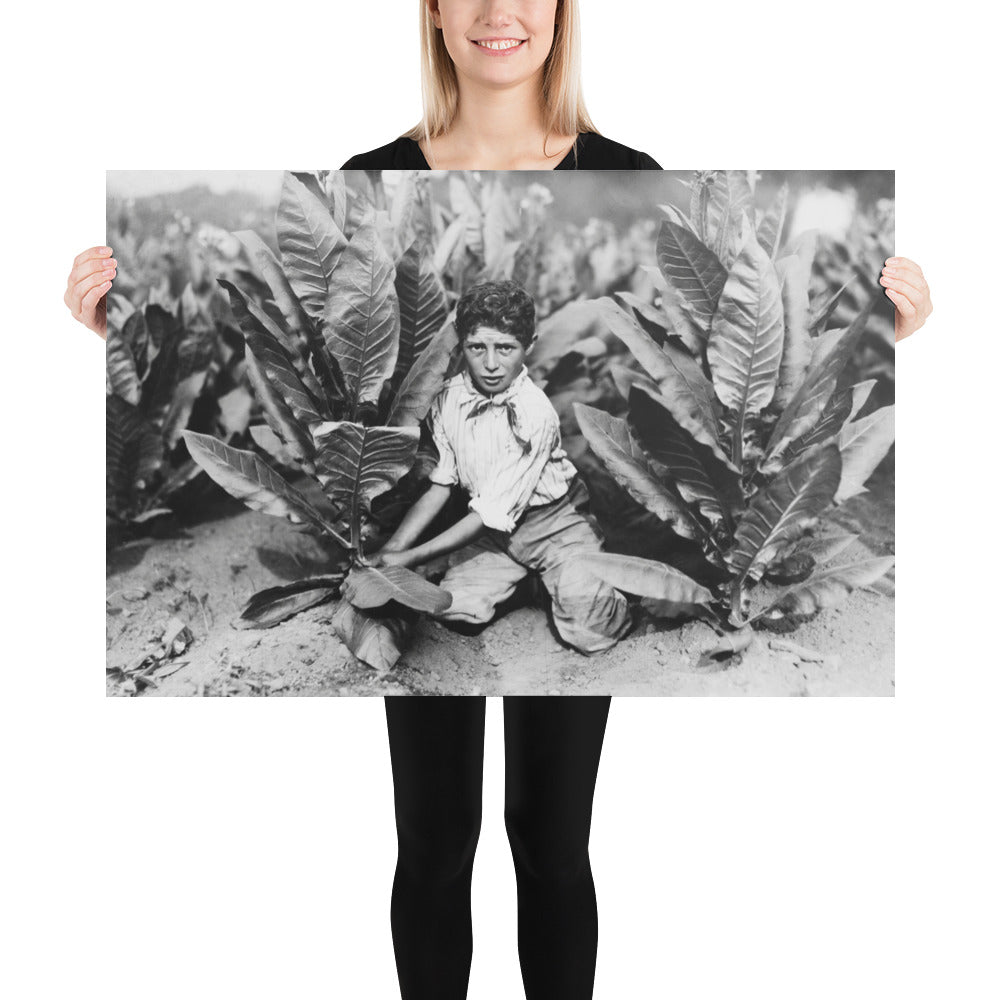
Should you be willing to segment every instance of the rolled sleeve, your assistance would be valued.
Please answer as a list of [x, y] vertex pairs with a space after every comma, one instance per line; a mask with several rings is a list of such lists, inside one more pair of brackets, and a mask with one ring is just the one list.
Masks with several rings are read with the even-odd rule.
[[474, 496], [469, 503], [469, 509], [478, 513], [484, 524], [488, 528], [507, 533], [512, 532], [517, 522], [510, 512], [507, 504], [502, 501], [481, 496]]

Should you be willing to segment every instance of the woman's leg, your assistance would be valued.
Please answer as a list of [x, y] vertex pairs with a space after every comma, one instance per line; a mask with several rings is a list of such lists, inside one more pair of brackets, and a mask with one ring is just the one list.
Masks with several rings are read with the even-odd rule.
[[505, 820], [514, 860], [518, 897], [518, 947], [526, 1000], [590, 1000], [593, 994], [598, 928], [596, 896], [589, 858], [589, 837], [595, 784], [611, 698], [607, 696], [505, 696], [504, 705], [506, 780]]
[[385, 696], [385, 702], [394, 791], [398, 854], [391, 901], [391, 927], [402, 1000], [466, 1000], [472, 952], [471, 883], [474, 856], [481, 827], [485, 697]]

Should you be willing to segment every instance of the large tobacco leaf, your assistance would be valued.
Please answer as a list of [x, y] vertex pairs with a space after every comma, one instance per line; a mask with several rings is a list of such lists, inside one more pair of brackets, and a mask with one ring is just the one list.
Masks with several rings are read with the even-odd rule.
[[683, 429], [673, 416], [658, 393], [650, 393], [639, 384], [634, 384], [629, 395], [629, 427], [650, 459], [659, 464], [674, 483], [682, 498], [696, 508], [703, 517], [714, 523], [729, 517], [742, 504], [738, 478], [731, 468], [719, 460], [709, 448], [701, 444]]
[[684, 227], [666, 220], [661, 225], [656, 245], [656, 257], [660, 269], [672, 288], [678, 292], [691, 315], [704, 330], [709, 328], [727, 278], [726, 271], [715, 254], [694, 234]]
[[393, 487], [413, 465], [419, 442], [419, 430], [415, 427], [370, 427], [346, 421], [322, 423], [313, 429], [313, 436], [317, 449], [317, 477], [330, 499], [343, 502], [346, 497], [359, 507], [367, 505], [377, 496]]
[[160, 432], [141, 413], [135, 405], [116, 395], [107, 395], [106, 400], [106, 502], [108, 512], [136, 512], [143, 490], [160, 468], [163, 461], [163, 444]]
[[875, 383], [874, 379], [864, 382], [836, 392], [831, 396], [818, 421], [810, 431], [787, 446], [781, 457], [770, 467], [765, 467], [763, 471], [773, 471], [787, 463], [812, 446], [839, 434], [846, 422], [855, 416], [867, 400]]
[[574, 557], [574, 562], [617, 589], [627, 593], [662, 601], [688, 605], [709, 602], [712, 598], [711, 591], [676, 569], [664, 563], [639, 557], [604, 552], [584, 553]]
[[459, 342], [453, 314], [434, 337], [413, 364], [402, 381], [390, 408], [387, 424], [402, 426], [418, 426], [427, 414], [433, 399], [441, 388], [448, 372], [459, 350]]
[[774, 265], [780, 282], [784, 329], [783, 334], [783, 346], [776, 388], [770, 406], [780, 410], [789, 402], [801, 383], [811, 358], [811, 345], [807, 324], [809, 275], [802, 258], [796, 254], [784, 257]]
[[316, 577], [304, 578], [292, 583], [266, 588], [254, 594], [243, 608], [240, 617], [243, 628], [271, 628], [306, 609], [337, 598], [344, 578], [344, 572]]
[[414, 621], [395, 610], [393, 605], [387, 605], [385, 609], [358, 609], [347, 601], [341, 601], [333, 617], [332, 626], [337, 635], [361, 662], [381, 673], [386, 673], [396, 665], [414, 630]]
[[271, 321], [253, 308], [239, 289], [223, 279], [219, 279], [219, 284], [228, 292], [235, 316], [240, 323], [247, 346], [271, 387], [298, 423], [307, 427], [320, 423], [331, 416], [322, 391], [310, 372], [309, 385], [304, 381], [289, 352], [288, 346], [267, 324]]
[[369, 609], [383, 606], [392, 601], [420, 612], [437, 614], [447, 609], [453, 603], [451, 594], [427, 580], [419, 574], [400, 566], [379, 566], [353, 567], [344, 582], [344, 594], [356, 608]]
[[666, 342], [660, 346], [610, 299], [602, 299], [597, 302], [601, 315], [613, 333], [623, 341], [652, 379], [659, 385], [664, 403], [676, 419], [696, 440], [710, 448], [722, 462], [730, 462], [720, 447], [717, 405], [712, 385], [702, 372], [695, 359]]
[[185, 431], [184, 437], [191, 455], [220, 486], [251, 508], [271, 515], [283, 517], [295, 524], [308, 524], [320, 532], [327, 534], [346, 548], [350, 546], [337, 532], [325, 516], [302, 494], [254, 453], [229, 446], [208, 435]]
[[692, 187], [690, 214], [699, 236], [713, 251], [724, 266], [728, 267], [736, 255], [741, 241], [741, 219], [746, 216], [750, 225], [754, 223], [755, 212], [752, 193], [745, 172], [736, 170], [703, 171], [696, 179]]
[[180, 327], [175, 317], [158, 305], [146, 306], [145, 315], [146, 327], [155, 346], [143, 387], [139, 405], [140, 412], [155, 426], [162, 428], [164, 420], [172, 405], [175, 391], [180, 375], [179, 356]]
[[443, 326], [448, 314], [447, 302], [444, 288], [423, 250], [423, 242], [415, 238], [407, 248], [397, 266], [395, 284], [399, 307], [399, 348], [393, 380], [397, 386], [410, 370], [416, 358], [420, 356]]
[[[257, 234], [249, 231], [242, 231], [234, 234], [242, 243], [248, 255], [257, 267], [272, 295], [274, 309], [280, 316], [279, 326], [290, 331], [297, 340], [298, 356], [292, 357], [300, 376], [304, 376], [303, 367], [306, 363], [305, 344], [324, 392], [332, 399], [344, 398], [345, 388], [336, 361], [327, 351], [321, 334], [302, 306], [278, 260]], [[264, 310], [277, 323], [279, 318], [269, 307], [270, 303], [264, 302]]]
[[338, 228], [326, 206], [292, 173], [285, 174], [276, 222], [278, 244], [288, 282], [309, 318], [318, 326], [322, 324], [327, 301], [337, 290], [333, 275], [340, 257], [347, 244], [343, 232]]
[[739, 523], [734, 536], [734, 546], [726, 560], [739, 581], [745, 578], [757, 580], [776, 553], [815, 524], [819, 516], [831, 503], [840, 481], [841, 463], [839, 450], [832, 444], [808, 453], [780, 472], [771, 483], [754, 497]]
[[843, 427], [838, 436], [838, 440], [843, 466], [840, 484], [834, 499], [837, 504], [865, 490], [864, 484], [887, 453], [894, 441], [894, 406], [887, 406], [879, 409], [858, 421], [850, 423]]
[[106, 369], [107, 391], [109, 395], [116, 395], [133, 406], [138, 406], [142, 388], [135, 357], [130, 346], [136, 336], [134, 332], [129, 335], [128, 328], [144, 327], [144, 318], [142, 313], [137, 311], [126, 322], [125, 328], [120, 329], [112, 324], [108, 325], [106, 341]]
[[788, 614], [810, 614], [838, 603], [854, 589], [872, 584], [886, 573], [894, 564], [895, 556], [868, 559], [841, 565], [824, 567], [814, 572], [808, 579], [789, 588], [783, 592], [756, 617], [760, 617], [775, 609]]
[[[775, 199], [764, 214], [757, 228], [757, 240], [773, 261], [780, 244], [780, 238], [787, 212], [787, 205], [789, 193], [789, 182], [784, 181]], [[807, 275], [810, 267], [806, 267]]]
[[178, 382], [172, 401], [163, 418], [162, 433], [165, 446], [169, 451], [174, 448], [188, 424], [196, 402], [202, 392], [209, 374], [205, 368], [192, 373]]
[[245, 350], [245, 360], [248, 379], [261, 406], [268, 425], [282, 447], [288, 450], [290, 458], [300, 463], [305, 471], [314, 471], [315, 447], [309, 434], [296, 417], [295, 412], [285, 401], [284, 396], [275, 389], [269, 377], [265, 373], [248, 345]]
[[774, 424], [766, 449], [766, 455], [771, 458], [780, 455], [789, 443], [808, 432], [817, 423], [836, 388], [838, 379], [855, 350], [857, 344], [863, 333], [874, 302], [874, 296], [862, 311], [844, 332], [839, 334], [817, 362], [815, 355], [802, 383]]
[[355, 416], [361, 403], [377, 405], [385, 380], [393, 373], [399, 350], [400, 315], [398, 298], [394, 285], [394, 266], [377, 235], [373, 221], [367, 220], [360, 224], [341, 256], [338, 267], [336, 292], [326, 299], [323, 317], [323, 330], [328, 350], [338, 361], [346, 383], [350, 414]]
[[701, 530], [683, 501], [671, 492], [656, 474], [647, 457], [630, 435], [626, 421], [576, 401], [573, 406], [580, 428], [594, 452], [600, 458], [616, 481], [640, 504], [670, 526], [681, 536], [690, 539], [697, 538]]
[[783, 312], [778, 278], [774, 265], [755, 239], [750, 237], [730, 271], [713, 317], [706, 353], [715, 393], [726, 408], [734, 413], [733, 462], [740, 465], [744, 426], [748, 418], [759, 413], [770, 403], [776, 387], [784, 339]]

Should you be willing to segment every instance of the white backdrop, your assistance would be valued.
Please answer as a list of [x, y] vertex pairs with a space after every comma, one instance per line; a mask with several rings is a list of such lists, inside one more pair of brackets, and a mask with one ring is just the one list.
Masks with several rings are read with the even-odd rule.
[[[920, 262], [933, 288], [936, 310], [927, 327], [898, 348], [897, 697], [883, 700], [614, 699], [597, 789], [591, 845], [601, 915], [596, 998], [973, 998], [997, 995], [996, 655], [994, 646], [995, 508], [987, 482], [994, 446], [980, 431], [994, 426], [996, 201], [987, 149], [994, 29], [928, 4], [906, 9], [860, 3], [583, 4], [585, 94], [598, 129], [673, 168], [891, 168], [897, 171], [897, 251]], [[71, 319], [61, 300], [73, 255], [104, 240], [104, 169], [323, 168], [393, 139], [419, 116], [415, 2], [262, 4], [176, 1], [168, 4], [37, 4], [5, 14], [4, 100], [6, 111], [4, 270], [9, 287], [4, 395], [6, 604], [2, 700], [4, 995], [82, 1000], [398, 997], [387, 914], [396, 851], [382, 699], [177, 701], [105, 699], [103, 574], [104, 356], [100, 340]], [[501, 702], [488, 704], [483, 830], [474, 873], [475, 945], [470, 1000], [519, 997], [513, 870], [503, 828]]]

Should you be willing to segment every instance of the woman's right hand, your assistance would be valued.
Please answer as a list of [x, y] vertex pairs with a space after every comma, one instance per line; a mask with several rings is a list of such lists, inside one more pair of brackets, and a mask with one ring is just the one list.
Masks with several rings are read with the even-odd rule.
[[111, 257], [111, 248], [98, 246], [84, 251], [75, 258], [68, 280], [64, 301], [75, 318], [106, 340], [106, 296], [116, 272], [117, 262]]

